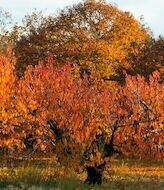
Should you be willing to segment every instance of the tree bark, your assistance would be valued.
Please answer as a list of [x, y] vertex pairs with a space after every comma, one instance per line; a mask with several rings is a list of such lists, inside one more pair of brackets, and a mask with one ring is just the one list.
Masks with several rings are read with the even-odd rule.
[[105, 164], [101, 164], [103, 165], [95, 166], [91, 167], [90, 165], [90, 167], [86, 167], [87, 174], [87, 178], [85, 182], [86, 183], [90, 185], [93, 185], [98, 184], [98, 185], [102, 183], [102, 179], [103, 173], [105, 166]]

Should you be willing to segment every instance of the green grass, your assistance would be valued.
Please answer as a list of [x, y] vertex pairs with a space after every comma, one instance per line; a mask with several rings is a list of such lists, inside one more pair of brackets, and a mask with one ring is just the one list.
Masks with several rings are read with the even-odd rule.
[[123, 160], [114, 160], [109, 163], [109, 166], [104, 173], [103, 184], [100, 186], [89, 187], [82, 182], [86, 179], [86, 174], [85, 172], [78, 174], [72, 171], [65, 171], [60, 165], [55, 162], [43, 160], [23, 161], [16, 162], [11, 160], [8, 162], [0, 162], [0, 190], [11, 190], [163, 190], [164, 184], [164, 161], [149, 161], [129, 159], [125, 159]]

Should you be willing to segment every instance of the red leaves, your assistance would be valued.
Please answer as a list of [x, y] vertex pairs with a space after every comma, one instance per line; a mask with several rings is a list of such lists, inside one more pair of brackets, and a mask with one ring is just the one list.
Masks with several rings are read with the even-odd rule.
[[[21, 139], [26, 135], [26, 130], [33, 134], [33, 139], [41, 139], [36, 142], [35, 147], [40, 147], [42, 151], [46, 150], [50, 147], [50, 143], [59, 137], [53, 135], [51, 130], [47, 122], [48, 117], [54, 122], [60, 132], [61, 129], [68, 145], [73, 146], [73, 142], [82, 147], [82, 151], [85, 151], [86, 146], [91, 146], [97, 135], [105, 135], [110, 136], [112, 130], [115, 124], [119, 129], [115, 138], [115, 144], [120, 146], [120, 149], [126, 154], [133, 154], [137, 148], [144, 148], [158, 141], [156, 133], [149, 132], [152, 125], [155, 130], [161, 128], [163, 103], [163, 84], [158, 83], [159, 74], [156, 71], [150, 78], [150, 83], [145, 82], [144, 78], [140, 76], [133, 77], [126, 74], [126, 85], [123, 87], [116, 85], [109, 86], [103, 82], [89, 81], [86, 75], [83, 79], [79, 77], [77, 66], [71, 66], [71, 63], [62, 67], [54, 67], [51, 59], [49, 59], [49, 63], [46, 67], [42, 62], [36, 67], [29, 67], [25, 75], [21, 80], [17, 81], [13, 71], [13, 67], [8, 60], [1, 57], [0, 66], [0, 74], [1, 79], [0, 88], [1, 98], [0, 96], [1, 105], [0, 116], [1, 136], [7, 133], [17, 140], [7, 141], [2, 138], [5, 143], [0, 143], [9, 146], [10, 142], [18, 142], [22, 145]], [[40, 140], [44, 142], [42, 146], [38, 145]], [[12, 88], [7, 88], [3, 91], [4, 84], [5, 87], [9, 86]], [[138, 156], [143, 156], [142, 152], [138, 152]], [[148, 135], [152, 140], [150, 144]], [[62, 141], [59, 142], [62, 148]], [[134, 126], [134, 121], [138, 124]], [[107, 142], [110, 138], [105, 138]], [[99, 151], [97, 151], [100, 159]], [[95, 163], [97, 159], [93, 159]], [[101, 161], [97, 160], [98, 164]]]
[[121, 115], [122, 111], [120, 108], [119, 108], [117, 112], [118, 115]]
[[[155, 71], [150, 78], [149, 84], [146, 82], [143, 77], [139, 76], [140, 75], [133, 77], [126, 74], [126, 84], [123, 88], [123, 94], [126, 95], [126, 105], [123, 101], [123, 95], [120, 105], [123, 111], [120, 114], [120, 108], [118, 111], [122, 118], [127, 111], [129, 119], [125, 121], [125, 125], [129, 123], [134, 122], [138, 125], [133, 125], [135, 132], [135, 136], [132, 132], [126, 130], [120, 135], [122, 140], [128, 133], [130, 138], [126, 139], [125, 137], [125, 141], [122, 141], [122, 147], [127, 148], [128, 152], [133, 155], [140, 157], [149, 157], [157, 155], [159, 159], [159, 154], [157, 150], [157, 144], [161, 142], [156, 138], [160, 132], [159, 126], [162, 122], [162, 115], [161, 115], [163, 108], [163, 84], [158, 84], [159, 73]], [[149, 146], [154, 146], [156, 149], [153, 149], [147, 153], [146, 150]], [[153, 129], [152, 128], [159, 131], [157, 134], [149, 132]], [[130, 142], [130, 141], [133, 142], [133, 147]]]

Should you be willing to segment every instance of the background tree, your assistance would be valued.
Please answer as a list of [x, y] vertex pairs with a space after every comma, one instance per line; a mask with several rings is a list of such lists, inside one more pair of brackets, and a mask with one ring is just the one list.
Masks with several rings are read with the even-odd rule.
[[144, 47], [144, 41], [149, 37], [147, 30], [141, 26], [141, 25], [130, 13], [121, 11], [116, 7], [101, 1], [96, 1], [86, 1], [60, 11], [58, 16], [45, 18], [39, 13], [34, 13], [30, 16], [27, 16], [25, 20], [24, 28], [22, 28], [24, 31], [17, 42], [14, 49], [17, 59], [16, 68], [19, 76], [21, 76], [27, 65], [31, 64], [36, 65], [40, 59], [45, 59], [46, 54], [52, 53], [57, 61], [58, 64], [62, 64], [66, 62], [66, 60], [71, 60], [79, 65], [82, 73], [85, 72], [90, 73], [90, 67], [95, 67], [95, 76], [100, 75], [105, 79], [117, 76], [116, 70], [120, 65], [127, 69], [130, 63], [128, 61], [129, 54], [137, 54], [139, 47]]
[[2, 53], [6, 53], [6, 52], [8, 45], [8, 37], [9, 33], [8, 28], [10, 25], [12, 21], [11, 20], [11, 15], [7, 12], [6, 12], [2, 9], [0, 9], [0, 52]]
[[8, 52], [8, 48], [10, 47], [12, 49], [15, 44], [15, 43], [18, 39], [19, 26], [15, 25], [17, 24], [14, 25], [11, 14], [8, 12], [0, 8], [0, 53], [2, 53], [2, 54], [7, 56]]
[[145, 47], [140, 49], [138, 54], [136, 55], [133, 54], [129, 59], [130, 59], [131, 66], [128, 70], [129, 73], [135, 75], [138, 73], [139, 74], [143, 76], [149, 81], [149, 77], [153, 72], [157, 70], [161, 73], [161, 78], [158, 80], [162, 81], [164, 76], [163, 66], [164, 64], [164, 41], [163, 37], [159, 37], [158, 39], [154, 39], [152, 38], [148, 40], [145, 44]]

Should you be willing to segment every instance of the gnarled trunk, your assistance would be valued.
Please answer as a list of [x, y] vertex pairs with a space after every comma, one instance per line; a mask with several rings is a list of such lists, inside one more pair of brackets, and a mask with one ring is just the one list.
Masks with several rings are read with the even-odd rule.
[[99, 184], [103, 183], [102, 182], [102, 179], [103, 173], [105, 166], [103, 163], [102, 165], [90, 167], [92, 166], [89, 167], [86, 167], [87, 174], [87, 178], [85, 182], [90, 185]]

